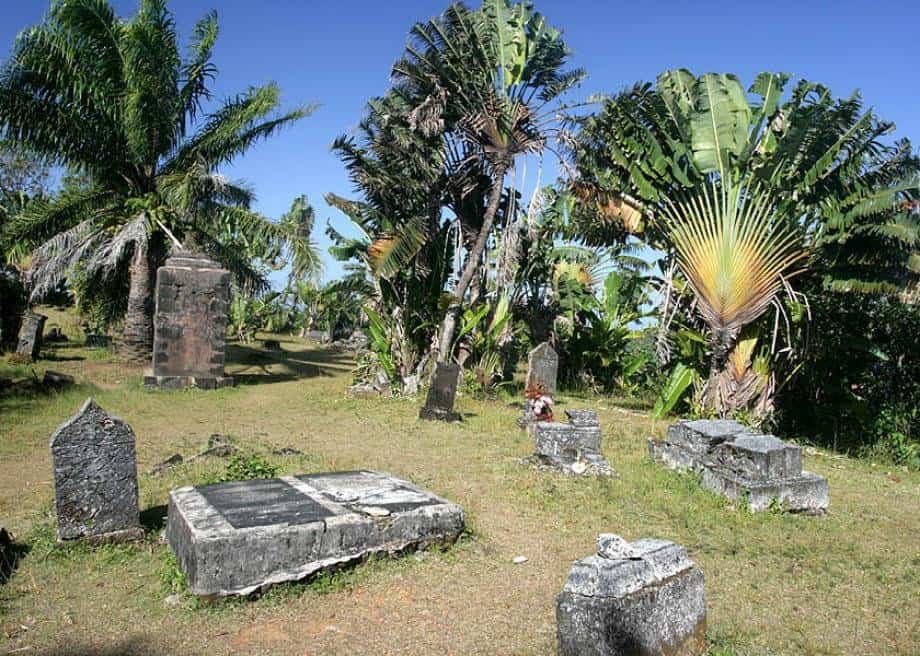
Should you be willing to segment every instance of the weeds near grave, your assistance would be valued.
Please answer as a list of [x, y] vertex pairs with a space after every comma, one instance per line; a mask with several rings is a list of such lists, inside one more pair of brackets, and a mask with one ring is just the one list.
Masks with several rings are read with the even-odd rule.
[[224, 471], [204, 478], [206, 484], [225, 482], [275, 478], [279, 473], [281, 469], [257, 453], [241, 454], [232, 455]]
[[163, 549], [159, 577], [166, 594], [179, 594], [188, 592], [187, 578], [179, 565], [177, 558], [171, 549]]

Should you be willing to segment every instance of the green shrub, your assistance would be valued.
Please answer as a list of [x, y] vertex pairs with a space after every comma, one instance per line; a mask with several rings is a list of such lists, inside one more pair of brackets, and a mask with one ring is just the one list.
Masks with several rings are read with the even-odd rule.
[[271, 463], [258, 454], [237, 454], [231, 457], [224, 471], [216, 476], [207, 479], [206, 483], [213, 483], [272, 478], [277, 476], [279, 472], [279, 467]]

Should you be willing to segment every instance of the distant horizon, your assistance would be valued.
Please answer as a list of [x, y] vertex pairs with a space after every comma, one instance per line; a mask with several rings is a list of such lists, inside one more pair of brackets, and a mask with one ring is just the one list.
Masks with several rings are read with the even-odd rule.
[[[866, 105], [898, 126], [891, 139], [909, 138], [916, 149], [920, 138], [920, 104], [913, 84], [920, 59], [913, 33], [920, 24], [920, 2], [774, 2], [768, 9], [737, 6], [731, 14], [675, 2], [659, 2], [654, 5], [614, 7], [581, 0], [537, 0], [534, 7], [563, 32], [573, 53], [569, 65], [587, 70], [588, 80], [570, 96], [580, 100], [599, 93], [612, 94], [639, 81], [651, 82], [664, 70], [682, 67], [699, 74], [711, 71], [737, 74], [746, 88], [760, 71], [783, 71], [827, 85], [836, 97], [847, 97], [859, 89]], [[213, 86], [215, 101], [273, 80], [281, 86], [283, 109], [308, 102], [319, 105], [313, 115], [259, 145], [221, 173], [249, 184], [257, 194], [255, 209], [275, 220], [288, 210], [293, 199], [305, 193], [317, 213], [313, 238], [322, 252], [325, 281], [341, 276], [343, 267], [328, 254], [327, 219], [341, 232], [353, 234], [348, 220], [322, 198], [328, 191], [346, 197], [356, 197], [343, 165], [329, 149], [336, 136], [353, 133], [362, 117], [367, 100], [388, 90], [391, 65], [401, 54], [412, 24], [440, 14], [450, 3], [431, 0], [403, 0], [311, 6], [264, 0], [255, 12], [249, 0], [174, 0], [168, 4], [175, 17], [183, 51], [194, 23], [212, 9], [217, 9], [220, 31], [213, 58], [218, 70]], [[0, 59], [7, 60], [17, 33], [40, 22], [50, 6], [49, 0], [24, 0], [4, 9], [4, 20], [0, 26]], [[137, 0], [113, 0], [111, 4], [125, 19], [136, 12]], [[543, 184], [557, 177], [554, 165], [543, 170]], [[284, 273], [274, 273], [273, 283], [283, 282]], [[526, 182], [532, 185], [536, 175], [530, 171]]]

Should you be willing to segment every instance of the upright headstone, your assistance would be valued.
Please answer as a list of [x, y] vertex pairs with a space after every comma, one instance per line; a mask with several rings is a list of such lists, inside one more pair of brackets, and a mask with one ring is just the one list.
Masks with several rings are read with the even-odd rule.
[[230, 295], [230, 273], [204, 255], [183, 252], [169, 258], [157, 272], [156, 307], [154, 326], [153, 367], [144, 378], [145, 386], [176, 389], [192, 386], [208, 389], [233, 385], [233, 379], [224, 375], [226, 336]]
[[134, 431], [122, 420], [108, 414], [91, 399], [87, 399], [79, 411], [56, 430], [50, 441], [54, 478], [58, 540], [88, 538], [98, 541], [104, 541], [140, 538], [144, 535], [139, 523], [138, 490]]
[[575, 562], [557, 602], [557, 625], [560, 656], [698, 656], [706, 652], [706, 612], [703, 574], [688, 557], [684, 548], [669, 541], [645, 539], [630, 543], [613, 534], [603, 534], [598, 537], [596, 554]]
[[558, 354], [548, 342], [542, 342], [530, 352], [528, 360], [528, 369], [526, 381], [526, 390], [537, 390], [551, 397], [555, 395], [556, 391], [558, 368]]
[[460, 371], [460, 366], [454, 363], [442, 363], [437, 363], [429, 388], [425, 405], [421, 409], [419, 414], [420, 418], [428, 420], [459, 421], [462, 417], [453, 410], [455, 401]]
[[42, 342], [43, 330], [47, 317], [38, 313], [30, 312], [23, 313], [16, 353], [19, 358], [32, 361], [37, 360]]

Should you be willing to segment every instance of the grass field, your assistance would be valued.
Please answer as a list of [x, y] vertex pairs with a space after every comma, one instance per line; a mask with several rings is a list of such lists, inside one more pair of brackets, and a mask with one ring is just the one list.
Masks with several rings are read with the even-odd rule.
[[[920, 474], [807, 449], [805, 466], [830, 479], [831, 512], [822, 518], [744, 512], [701, 489], [694, 478], [666, 471], [647, 460], [645, 438], [666, 429], [629, 405], [610, 399], [561, 398], [561, 408], [589, 405], [600, 410], [606, 455], [620, 475], [614, 480], [573, 480], [521, 466], [532, 445], [515, 424], [517, 412], [506, 400], [459, 399], [463, 424], [443, 425], [416, 420], [419, 399], [359, 401], [344, 398], [351, 364], [347, 357], [282, 336], [283, 353], [265, 353], [257, 347], [233, 346], [228, 371], [241, 382], [236, 389], [148, 393], [141, 387], [141, 369], [118, 364], [106, 351], [51, 344], [35, 367], [0, 365], [0, 376], [40, 376], [46, 367], [75, 375], [79, 385], [58, 395], [0, 395], [0, 523], [11, 529], [25, 554], [9, 582], [0, 586], [0, 653], [84, 655], [171, 654], [554, 654], [555, 647], [554, 600], [573, 560], [592, 552], [597, 532], [617, 532], [630, 539], [659, 536], [685, 545], [706, 576], [710, 654], [920, 654]], [[152, 466], [177, 452], [186, 456], [199, 452], [212, 433], [230, 434], [245, 451], [262, 454], [286, 473], [369, 467], [407, 478], [464, 506], [470, 533], [451, 549], [373, 561], [308, 583], [281, 585], [255, 601], [231, 600], [205, 606], [187, 594], [161, 535], [168, 489], [218, 475], [227, 461], [217, 458], [178, 467], [159, 477], [147, 474]], [[142, 517], [149, 537], [141, 544], [92, 548], [54, 543], [48, 436], [89, 396], [130, 423], [136, 431]], [[271, 455], [281, 446], [300, 450], [300, 456]], [[529, 558], [524, 565], [511, 563], [518, 554]]]

